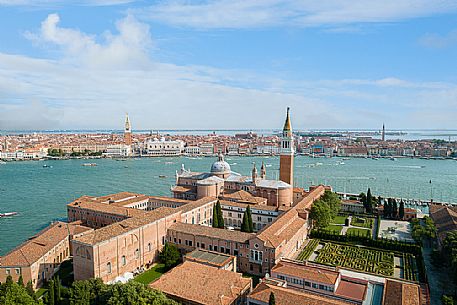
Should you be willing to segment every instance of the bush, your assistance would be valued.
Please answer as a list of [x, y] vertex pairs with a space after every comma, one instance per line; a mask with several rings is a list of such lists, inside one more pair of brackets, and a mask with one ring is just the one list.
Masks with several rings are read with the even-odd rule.
[[167, 242], [161, 252], [160, 251], [159, 257], [160, 261], [164, 264], [166, 269], [169, 269], [175, 266], [179, 263], [180, 259], [180, 253], [176, 246], [176, 245]]

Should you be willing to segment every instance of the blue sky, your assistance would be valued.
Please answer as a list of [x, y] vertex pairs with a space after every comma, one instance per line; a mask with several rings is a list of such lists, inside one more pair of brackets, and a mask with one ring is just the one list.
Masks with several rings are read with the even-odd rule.
[[125, 111], [130, 114], [134, 129], [240, 129], [280, 128], [287, 105], [292, 108], [293, 124], [298, 129], [349, 128], [379, 128], [384, 121], [388, 128], [397, 129], [416, 128], [455, 129], [457, 111], [457, 2], [444, 0], [406, 0], [364, 1], [360, 0], [282, 1], [275, 0], [169, 1], [88, 0], [80, 1], [40, 0], [0, 0], [0, 129], [70, 129], [121, 128]]

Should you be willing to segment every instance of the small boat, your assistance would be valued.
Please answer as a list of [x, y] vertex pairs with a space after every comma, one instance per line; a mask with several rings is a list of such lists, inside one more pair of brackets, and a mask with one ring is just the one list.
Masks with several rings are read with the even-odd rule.
[[342, 158], [342, 160], [350, 160], [350, 158]]
[[44, 163], [43, 168], [52, 168], [52, 166], [45, 164]]
[[8, 212], [6, 213], [0, 213], [0, 217], [7, 217], [14, 216], [18, 214], [17, 212]]
[[393, 157], [391, 157], [390, 160], [392, 161], [396, 161], [397, 159]]
[[95, 163], [86, 163], [82, 164], [82, 166], [97, 166], [97, 164]]
[[166, 178], [166, 176], [164, 175], [159, 175], [159, 178]]

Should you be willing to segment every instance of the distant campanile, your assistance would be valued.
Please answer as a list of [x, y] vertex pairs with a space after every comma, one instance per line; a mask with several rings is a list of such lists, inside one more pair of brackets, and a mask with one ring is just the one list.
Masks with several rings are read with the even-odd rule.
[[127, 145], [132, 145], [132, 141], [131, 126], [128, 114], [127, 112], [125, 120], [124, 137], [124, 143]]
[[382, 133], [382, 140], [384, 143], [385, 139], [385, 126], [383, 122]]
[[280, 180], [289, 184], [293, 186], [293, 174], [294, 144], [291, 125], [290, 116], [290, 109], [288, 106], [287, 110], [287, 114], [285, 122], [283, 129], [281, 140], [280, 159]]

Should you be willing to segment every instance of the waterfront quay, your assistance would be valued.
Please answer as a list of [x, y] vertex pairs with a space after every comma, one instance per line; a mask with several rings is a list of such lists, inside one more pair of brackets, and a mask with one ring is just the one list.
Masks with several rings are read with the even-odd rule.
[[[123, 133], [84, 132], [72, 133], [27, 133], [17, 134], [13, 133], [0, 135], [0, 159], [5, 161], [20, 160], [34, 160], [46, 158], [64, 159], [69, 158], [95, 158], [106, 157], [111, 158], [169, 156], [216, 156], [220, 153], [229, 156], [272, 156], [280, 154], [280, 134], [273, 132], [266, 134], [258, 134], [254, 132], [238, 132], [234, 131], [230, 134], [211, 132], [204, 134], [190, 134], [177, 132], [172, 134], [153, 132], [133, 132], [131, 120], [126, 115]], [[383, 128], [379, 133], [354, 132], [328, 133], [311, 133], [297, 132], [293, 133], [294, 153], [315, 157], [336, 157], [389, 158], [395, 159], [401, 157], [433, 159], [457, 158], [457, 142], [449, 140], [427, 139], [410, 140], [394, 139], [386, 139], [386, 132]]]

